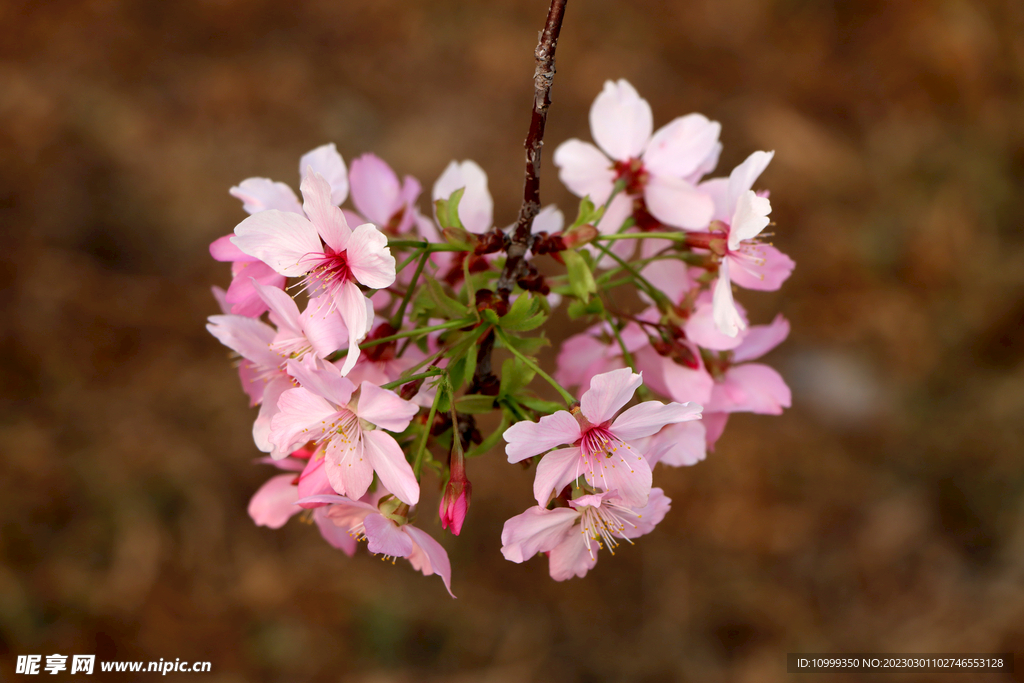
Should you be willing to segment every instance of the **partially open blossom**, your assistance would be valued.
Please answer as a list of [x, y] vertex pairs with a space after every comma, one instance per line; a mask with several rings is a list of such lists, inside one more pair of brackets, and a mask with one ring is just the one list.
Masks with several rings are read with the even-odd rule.
[[349, 330], [349, 352], [341, 370], [347, 374], [358, 358], [357, 342], [367, 334], [373, 321], [373, 306], [357, 285], [378, 289], [389, 286], [396, 280], [395, 260], [387, 246], [387, 237], [371, 224], [364, 224], [351, 231], [340, 209], [331, 203], [331, 186], [321, 175], [310, 170], [302, 181], [303, 209], [308, 218], [298, 214], [271, 209], [254, 214], [238, 225], [231, 242], [245, 253], [259, 258], [280, 274], [290, 277], [303, 277], [303, 284], [311, 297], [328, 296], [333, 304], [324, 311], [325, 315], [337, 309]]
[[679, 404], [648, 401], [630, 408], [613, 420], [617, 412], [629, 401], [642, 382], [642, 376], [625, 368], [594, 376], [589, 388], [582, 396], [580, 406], [571, 412], [559, 411], [541, 418], [538, 422], [522, 421], [511, 426], [504, 433], [508, 461], [514, 463], [564, 445], [569, 447], [549, 452], [538, 464], [534, 487], [535, 498], [541, 506], [546, 505], [551, 495], [583, 475], [590, 486], [605, 491], [615, 490], [622, 501], [629, 506], [645, 506], [652, 484], [651, 469], [642, 452], [631, 444], [637, 439], [654, 434], [667, 424], [699, 419], [701, 406], [691, 403]]
[[352, 202], [360, 214], [346, 212], [348, 220], [357, 224], [369, 222], [379, 226], [382, 230], [396, 234], [407, 232], [414, 223], [414, 205], [422, 189], [420, 183], [411, 176], [407, 176], [400, 182], [397, 175], [388, 164], [374, 154], [366, 153], [352, 160], [349, 175]]
[[340, 495], [319, 495], [305, 498], [299, 502], [326, 504], [322, 509], [326, 519], [358, 541], [366, 540], [370, 553], [396, 558], [401, 557], [408, 559], [415, 569], [427, 576], [435, 574], [441, 577], [449, 594], [455, 597], [451, 590], [451, 567], [447, 553], [442, 546], [427, 533], [408, 523], [406, 518], [387, 504], [386, 497], [378, 506], [364, 500], [354, 500]]
[[559, 582], [576, 576], [582, 578], [596, 564], [598, 549], [606, 549], [613, 554], [622, 541], [631, 544], [633, 539], [651, 532], [669, 510], [671, 502], [660, 488], [652, 488], [647, 504], [639, 506], [626, 503], [613, 491], [580, 496], [568, 502], [569, 506], [549, 510], [542, 506], [536, 506], [506, 521], [501, 535], [503, 556], [512, 562], [521, 563], [540, 552], [548, 553], [550, 576]]
[[464, 455], [460, 440], [456, 434], [451, 458], [450, 473], [439, 507], [439, 515], [443, 529], [450, 529], [453, 535], [459, 536], [469, 508], [472, 489], [472, 485], [466, 476]]
[[356, 499], [367, 492], [375, 471], [382, 483], [406, 504], [415, 504], [419, 498], [419, 484], [398, 442], [383, 430], [401, 432], [408, 426], [419, 407], [394, 393], [364, 381], [360, 384], [358, 397], [353, 398], [357, 387], [334, 366], [308, 355], [303, 362], [291, 361], [287, 363], [288, 372], [301, 386], [284, 392], [278, 401], [279, 411], [272, 420], [270, 439], [280, 451], [290, 451], [311, 440], [324, 449], [326, 475], [335, 491]]

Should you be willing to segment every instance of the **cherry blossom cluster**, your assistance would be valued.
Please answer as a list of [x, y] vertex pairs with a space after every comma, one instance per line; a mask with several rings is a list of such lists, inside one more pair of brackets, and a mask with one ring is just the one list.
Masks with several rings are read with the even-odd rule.
[[[405, 559], [425, 575], [438, 574], [451, 593], [451, 566], [444, 548], [424, 527], [460, 535], [472, 500], [466, 465], [503, 447], [507, 461], [533, 467], [533, 506], [504, 523], [500, 552], [513, 563], [546, 553], [554, 580], [585, 576], [603, 548], [611, 551], [655, 529], [672, 502], [652, 483], [655, 465], [690, 466], [706, 458], [733, 412], [778, 414], [791, 403], [789, 389], [775, 369], [753, 361], [785, 340], [790, 326], [780, 315], [767, 325], [751, 324], [733, 289], [778, 290], [794, 263], [764, 239], [771, 209], [767, 192], [753, 189], [773, 154], [756, 151], [726, 177], [712, 177], [721, 149], [719, 124], [697, 114], [683, 115], [654, 132], [651, 108], [627, 81], [607, 82], [589, 112], [593, 144], [573, 139], [560, 145], [553, 156], [561, 181], [582, 200], [571, 224], [557, 208], [529, 203], [516, 226], [496, 227], [486, 173], [473, 161], [452, 162], [433, 183], [428, 211], [418, 204], [423, 186], [370, 153], [345, 163], [333, 144], [320, 147], [301, 157], [299, 195], [286, 183], [251, 177], [230, 190], [250, 215], [209, 248], [215, 260], [231, 263], [231, 286], [214, 290], [223, 312], [209, 318], [208, 330], [237, 356], [242, 387], [258, 411], [252, 433], [263, 462], [282, 470], [255, 493], [248, 510], [255, 523], [278, 529], [296, 514], [316, 524], [326, 542], [352, 556], [361, 540], [372, 554]], [[565, 339], [550, 372], [537, 360], [551, 316], [571, 319], [582, 332]], [[436, 518], [418, 508], [422, 483], [442, 490]]]

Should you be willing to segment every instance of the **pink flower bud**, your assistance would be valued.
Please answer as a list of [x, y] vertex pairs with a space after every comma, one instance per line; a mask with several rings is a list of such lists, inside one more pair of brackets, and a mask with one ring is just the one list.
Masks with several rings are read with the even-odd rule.
[[450, 529], [455, 536], [459, 535], [469, 507], [472, 487], [470, 482], [463, 477], [461, 481], [450, 480], [446, 488], [439, 507], [439, 514], [443, 529]]

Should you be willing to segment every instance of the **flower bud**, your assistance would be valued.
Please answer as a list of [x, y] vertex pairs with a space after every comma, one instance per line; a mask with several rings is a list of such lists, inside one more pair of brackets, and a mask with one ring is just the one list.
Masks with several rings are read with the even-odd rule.
[[469, 507], [472, 487], [465, 473], [464, 453], [461, 443], [461, 439], [456, 433], [451, 456], [450, 475], [439, 506], [439, 515], [443, 529], [450, 529], [453, 535], [459, 535]]
[[598, 230], [594, 225], [588, 224], [583, 224], [569, 230], [562, 235], [562, 239], [567, 248], [575, 248], [593, 241], [599, 234]]

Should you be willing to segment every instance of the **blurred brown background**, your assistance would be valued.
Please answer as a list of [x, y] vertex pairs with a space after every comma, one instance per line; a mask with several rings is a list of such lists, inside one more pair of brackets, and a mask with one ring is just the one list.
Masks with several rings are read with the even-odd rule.
[[[475, 501], [461, 538], [443, 538], [454, 564], [454, 602], [438, 581], [361, 553], [349, 560], [296, 520], [279, 532], [254, 527], [245, 513], [248, 498], [273, 471], [252, 464], [251, 418], [225, 350], [204, 331], [204, 317], [217, 311], [208, 287], [228, 283], [227, 266], [210, 261], [206, 246], [245, 216], [226, 189], [249, 175], [267, 176], [296, 186], [299, 155], [333, 140], [347, 161], [368, 150], [429, 186], [450, 159], [474, 158], [489, 172], [499, 225], [512, 222], [521, 196], [522, 150], [531, 100], [532, 52], [546, 13], [545, 0], [301, 2], [229, 0], [0, 2], [0, 444], [0, 680], [12, 679], [16, 654], [95, 653], [101, 659], [209, 659], [212, 681], [782, 681], [787, 651], [1018, 652], [1017, 675], [979, 674], [978, 680], [1024, 680], [1024, 8], [1019, 0], [943, 1], [818, 0], [570, 1], [558, 54], [542, 195], [574, 211], [549, 162], [555, 144], [573, 135], [589, 139], [586, 114], [604, 79], [627, 77], [653, 105], [656, 126], [695, 110], [724, 123], [722, 174], [757, 148], [778, 151], [761, 184], [772, 189], [777, 246], [797, 259], [797, 271], [780, 293], [741, 293], [758, 323], [781, 311], [793, 322], [793, 337], [770, 358], [794, 387], [794, 408], [781, 417], [737, 415], [709, 460], [689, 469], [656, 472], [674, 507], [657, 532], [600, 563], [585, 580], [552, 583], [543, 558], [515, 566], [499, 554], [501, 523], [529, 505], [531, 473], [506, 465], [499, 454], [471, 463]], [[436, 485], [427, 479], [421, 525], [435, 536]]]

